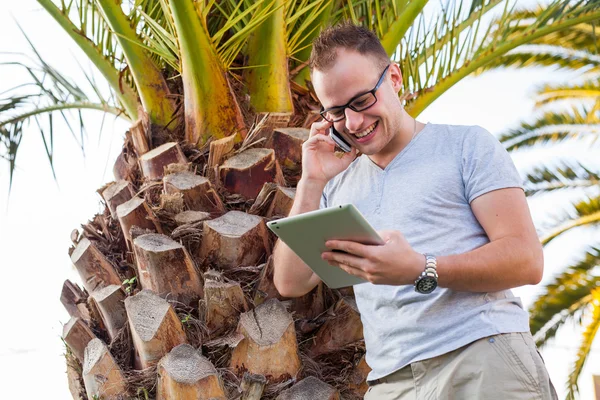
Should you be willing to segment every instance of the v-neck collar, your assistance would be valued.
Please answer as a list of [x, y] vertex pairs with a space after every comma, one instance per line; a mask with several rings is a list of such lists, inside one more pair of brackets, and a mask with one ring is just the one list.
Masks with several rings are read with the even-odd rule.
[[419, 139], [422, 135], [425, 130], [432, 124], [428, 122], [425, 125], [422, 130], [418, 132], [412, 140], [392, 159], [384, 169], [380, 167], [367, 156], [364, 156], [367, 158], [368, 162], [372, 167], [381, 172], [386, 172], [390, 170], [403, 156]]

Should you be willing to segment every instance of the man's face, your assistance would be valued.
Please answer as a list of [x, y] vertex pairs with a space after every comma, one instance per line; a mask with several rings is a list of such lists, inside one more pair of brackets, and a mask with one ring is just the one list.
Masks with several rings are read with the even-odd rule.
[[[399, 131], [399, 118], [402, 107], [397, 95], [401, 85], [401, 76], [397, 65], [391, 65], [387, 72], [383, 82], [375, 93], [377, 101], [373, 106], [358, 113], [348, 108], [345, 111], [345, 118], [340, 121], [334, 123], [335, 128], [346, 138], [351, 145], [361, 152], [367, 155], [383, 155], [394, 150], [393, 140]], [[312, 78], [315, 91], [325, 109], [346, 104], [351, 99], [374, 88], [383, 71], [373, 59], [355, 52], [339, 48], [334, 66], [326, 71], [314, 70]]]

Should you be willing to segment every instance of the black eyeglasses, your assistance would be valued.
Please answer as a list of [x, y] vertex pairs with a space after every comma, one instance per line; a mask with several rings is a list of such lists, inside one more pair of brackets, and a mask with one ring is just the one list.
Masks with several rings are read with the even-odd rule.
[[320, 114], [324, 119], [330, 122], [337, 122], [345, 118], [345, 109], [348, 108], [356, 112], [361, 112], [373, 106], [377, 101], [375, 93], [379, 88], [383, 82], [386, 74], [391, 64], [389, 64], [384, 70], [379, 79], [375, 87], [371, 90], [353, 97], [346, 105], [333, 107], [326, 109], [321, 109]]

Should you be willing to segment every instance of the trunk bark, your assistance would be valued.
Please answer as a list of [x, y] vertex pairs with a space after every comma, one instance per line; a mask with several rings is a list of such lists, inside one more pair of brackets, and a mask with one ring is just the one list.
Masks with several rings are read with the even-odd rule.
[[72, 317], [69, 321], [63, 328], [63, 333], [62, 337], [64, 341], [69, 347], [74, 355], [80, 362], [84, 362], [84, 352], [86, 347], [90, 341], [97, 338], [85, 322], [81, 318]]
[[164, 175], [164, 169], [170, 164], [185, 164], [188, 162], [178, 143], [170, 142], [162, 145], [140, 156], [139, 161], [141, 171], [144, 177], [149, 180], [155, 180], [162, 179]]
[[88, 399], [99, 398], [109, 400], [119, 400], [123, 398], [127, 391], [127, 387], [125, 379], [121, 370], [103, 342], [99, 339], [93, 339], [88, 345], [85, 350], [85, 354], [83, 366], [83, 378], [85, 385]]
[[126, 298], [125, 303], [133, 343], [139, 358], [139, 366], [143, 369], [157, 364], [161, 358], [175, 347], [187, 342], [181, 323], [174, 310], [167, 301], [148, 290], [143, 290], [134, 296]]
[[178, 193], [182, 194], [185, 205], [190, 210], [203, 211], [211, 213], [222, 214], [225, 210], [223, 203], [207, 178], [188, 172], [182, 172], [168, 175], [163, 178], [164, 192], [168, 194], [173, 194]]
[[110, 285], [120, 285], [121, 281], [117, 273], [112, 265], [93, 243], [86, 238], [82, 238], [79, 242], [75, 249], [71, 255], [71, 260], [75, 266], [82, 280], [84, 286], [89, 293], [93, 292], [94, 290], [103, 288]]
[[119, 285], [112, 285], [105, 288], [94, 291], [89, 297], [98, 311], [111, 340], [114, 340], [120, 330], [124, 327], [127, 322], [127, 318], [126, 311], [124, 306], [125, 294]]
[[299, 382], [289, 389], [282, 392], [275, 400], [307, 400], [311, 399], [334, 400], [339, 400], [340, 398], [339, 392], [332, 386], [312, 376], [306, 378]]
[[158, 379], [157, 400], [226, 400], [224, 389], [216, 369], [210, 361], [201, 355], [199, 351], [187, 344], [183, 344], [174, 348], [164, 357], [160, 361], [158, 365]]
[[200, 249], [200, 258], [212, 264], [221, 269], [229, 269], [241, 266], [256, 265], [268, 248], [268, 237], [266, 225], [261, 217], [256, 216], [237, 211], [231, 211], [221, 217], [204, 223], [203, 238]]
[[271, 382], [280, 382], [297, 376], [301, 366], [296, 338], [296, 333], [292, 318], [281, 303], [275, 299], [271, 299], [252, 310], [242, 315], [236, 331], [245, 337], [233, 350], [231, 358], [231, 368], [240, 376], [247, 371], [251, 373], [263, 375]]
[[134, 239], [134, 251], [136, 256], [138, 275], [138, 279], [143, 289], [150, 289], [161, 297], [189, 305], [196, 303], [203, 296], [203, 289], [202, 282], [193, 262], [186, 249], [180, 244], [167, 236], [159, 234], [144, 234]]

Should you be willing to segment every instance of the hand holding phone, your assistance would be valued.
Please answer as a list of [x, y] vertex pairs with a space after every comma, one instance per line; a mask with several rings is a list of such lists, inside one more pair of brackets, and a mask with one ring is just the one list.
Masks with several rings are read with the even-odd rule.
[[351, 151], [351, 146], [342, 136], [332, 125], [329, 130], [329, 135], [334, 141], [339, 148], [343, 151], [347, 153]]

